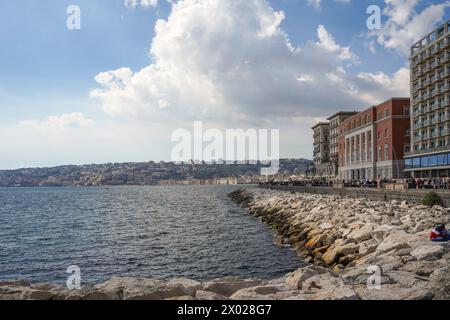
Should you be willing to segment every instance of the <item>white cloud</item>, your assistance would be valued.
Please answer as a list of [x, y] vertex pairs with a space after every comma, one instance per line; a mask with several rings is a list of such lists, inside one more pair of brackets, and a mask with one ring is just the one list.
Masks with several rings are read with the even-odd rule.
[[127, 67], [98, 74], [95, 79], [102, 87], [91, 92], [92, 97], [100, 99], [105, 112], [114, 116], [152, 119], [156, 122], [203, 119], [213, 121], [249, 123], [273, 121], [276, 117], [299, 117], [324, 116], [342, 107], [359, 109], [380, 102], [370, 99], [375, 95], [367, 90], [376, 90], [383, 101], [391, 96], [409, 95], [403, 88], [408, 86], [408, 82], [395, 87], [400, 90], [393, 90], [390, 81], [397, 81], [395, 76], [383, 75], [389, 81], [379, 83], [370, 78], [349, 74], [346, 69], [349, 65], [358, 63], [359, 59], [349, 48], [338, 43], [323, 25], [317, 28], [317, 41], [309, 41], [298, 47], [293, 47], [280, 25], [285, 13], [273, 10], [265, 0], [186, 0], [175, 3], [167, 20], [158, 20], [155, 29], [156, 33], [151, 46], [152, 64], [135, 73]]
[[124, 2], [125, 6], [133, 8], [135, 8], [139, 6], [146, 8], [151, 7], [156, 7], [158, 4], [158, 0], [124, 0]]
[[[322, 0], [307, 0], [307, 5], [314, 8], [314, 9], [319, 10], [321, 9], [322, 5]], [[334, 2], [346, 4], [348, 4], [352, 1], [350, 0], [334, 0]]]
[[410, 73], [408, 68], [404, 67], [399, 70], [391, 76], [387, 75], [383, 72], [371, 73], [364, 72], [357, 75], [360, 80], [359, 87], [363, 95], [363, 99], [367, 101], [373, 101], [379, 103], [391, 97], [409, 97], [410, 86], [409, 88]]
[[92, 120], [87, 118], [81, 113], [71, 113], [69, 114], [64, 114], [60, 116], [49, 116], [46, 121], [32, 120], [25, 120], [20, 122], [20, 125], [25, 127], [39, 129], [54, 129], [77, 128], [85, 128], [90, 126], [95, 122]]
[[388, 19], [380, 30], [368, 33], [370, 37], [376, 37], [378, 44], [387, 49], [392, 50], [405, 57], [410, 56], [410, 46], [415, 42], [426, 36], [426, 32], [431, 32], [438, 24], [443, 22], [445, 11], [450, 5], [450, 1], [446, 1], [438, 4], [432, 4], [428, 6], [420, 12], [415, 11], [420, 0], [385, 0], [386, 6], [383, 13]]

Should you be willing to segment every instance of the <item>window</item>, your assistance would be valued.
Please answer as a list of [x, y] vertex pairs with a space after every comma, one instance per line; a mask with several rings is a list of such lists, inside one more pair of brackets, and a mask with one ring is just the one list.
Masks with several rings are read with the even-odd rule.
[[438, 163], [438, 166], [442, 166], [447, 165], [448, 161], [447, 163], [447, 154], [440, 154], [442, 155], [438, 155], [438, 160], [437, 158]]
[[381, 131], [378, 131], [378, 140], [382, 139], [381, 138]]
[[409, 145], [405, 145], [404, 148], [404, 153], [409, 153], [411, 148], [412, 147], [408, 144]]
[[385, 129], [385, 138], [388, 138], [389, 136], [389, 129]]
[[413, 166], [413, 159], [405, 159], [405, 165], [406, 169], [411, 169]]
[[429, 159], [429, 165], [430, 167], [437, 166], [438, 164], [438, 156], [436, 155], [432, 155], [434, 156], [430, 156]]
[[377, 120], [380, 120], [381, 118], [381, 112], [377, 112]]
[[421, 158], [413, 158], [413, 167], [416, 168], [420, 167], [421, 163]]
[[385, 109], [384, 114], [384, 116], [385, 118], [390, 116], [390, 112], [389, 109]]
[[378, 147], [378, 156], [377, 154], [378, 161], [382, 161], [382, 148], [380, 147]]
[[384, 160], [387, 161], [389, 160], [389, 145], [387, 144], [385, 144], [385, 153]]
[[429, 157], [427, 156], [423, 157], [421, 157], [421, 167], [429, 167]]
[[406, 137], [410, 137], [410, 129], [406, 129], [408, 130], [405, 130], [405, 135]]

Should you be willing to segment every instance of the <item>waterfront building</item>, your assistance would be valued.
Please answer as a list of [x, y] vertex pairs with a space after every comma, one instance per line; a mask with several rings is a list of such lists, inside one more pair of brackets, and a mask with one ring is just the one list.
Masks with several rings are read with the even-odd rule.
[[338, 177], [338, 146], [339, 130], [339, 126], [347, 119], [352, 116], [356, 115], [358, 113], [355, 111], [351, 112], [347, 111], [342, 111], [335, 114], [327, 119], [330, 125], [329, 154], [329, 162], [332, 170], [332, 174], [335, 178]]
[[314, 152], [313, 150], [314, 167], [313, 174], [315, 178], [322, 177], [331, 177], [333, 174], [333, 170], [330, 164], [330, 123], [326, 122], [321, 122], [312, 127], [314, 141], [313, 146]]
[[415, 177], [450, 177], [450, 53], [450, 20], [445, 23], [412, 46], [410, 61], [411, 83], [411, 147], [405, 158], [406, 174]]
[[405, 169], [404, 154], [409, 150], [410, 142], [410, 119], [409, 115], [410, 103], [410, 98], [393, 98], [377, 106], [373, 106], [344, 120], [339, 126], [338, 148], [339, 180], [384, 179], [396, 179], [403, 178]]

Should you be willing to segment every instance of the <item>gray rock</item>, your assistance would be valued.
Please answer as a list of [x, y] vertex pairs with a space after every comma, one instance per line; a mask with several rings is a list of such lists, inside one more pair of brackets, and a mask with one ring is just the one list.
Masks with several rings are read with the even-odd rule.
[[441, 300], [450, 300], [450, 267], [447, 266], [436, 270], [429, 276], [430, 280], [429, 287], [431, 291], [432, 291], [434, 295], [434, 299]]
[[198, 282], [193, 280], [182, 278], [177, 278], [170, 280], [167, 284], [168, 286], [177, 287], [181, 287], [182, 289], [186, 294], [186, 295], [195, 296], [196, 291], [201, 289], [202, 287], [201, 283]]
[[286, 280], [286, 284], [293, 286], [294, 288], [301, 289], [302, 287], [302, 283], [306, 280], [318, 274], [318, 272], [312, 267], [306, 267], [290, 273]]
[[229, 297], [239, 290], [243, 289], [257, 286], [265, 284], [265, 281], [257, 279], [248, 279], [244, 280], [233, 277], [228, 277], [224, 278], [216, 279], [203, 284], [203, 290], [213, 292], [225, 296]]
[[374, 289], [368, 289], [367, 286], [361, 286], [356, 288], [355, 290], [361, 300], [430, 300], [434, 297], [432, 291], [428, 289], [423, 287], [417, 288], [414, 287], [410, 288], [399, 287], [395, 285], [382, 285], [380, 290]]
[[398, 249], [408, 248], [413, 246], [418, 240], [416, 236], [409, 234], [403, 231], [399, 231], [394, 233], [393, 233], [386, 237], [381, 244], [377, 247], [377, 252], [382, 253], [387, 252]]
[[413, 250], [411, 251], [410, 255], [417, 259], [419, 261], [426, 260], [430, 261], [433, 260], [437, 260], [441, 258], [444, 252], [443, 247], [437, 244], [428, 244], [424, 245], [421, 245], [417, 247]]
[[196, 300], [210, 300], [221, 301], [230, 300], [229, 298], [222, 295], [217, 294], [217, 293], [206, 291], [201, 290], [197, 290], [196, 293], [196, 297], [195, 295]]

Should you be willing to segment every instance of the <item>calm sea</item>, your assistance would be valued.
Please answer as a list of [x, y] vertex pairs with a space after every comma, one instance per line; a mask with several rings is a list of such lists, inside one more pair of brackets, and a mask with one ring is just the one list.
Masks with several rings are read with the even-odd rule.
[[232, 186], [186, 187], [114, 187], [78, 188], [0, 188], [0, 279], [27, 279], [33, 282], [65, 283], [68, 276], [66, 272], [68, 265], [80, 266], [83, 283], [97, 283], [115, 276], [126, 276], [160, 278], [185, 277], [198, 280], [206, 280], [223, 276], [255, 277], [268, 279], [280, 276], [301, 266], [301, 262], [290, 248], [277, 246], [274, 233], [256, 218], [252, 217], [243, 209], [230, 201], [226, 194], [238, 188]]

